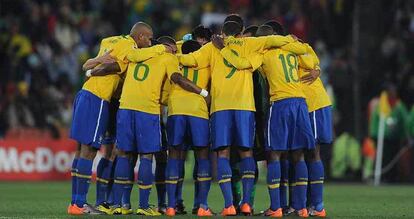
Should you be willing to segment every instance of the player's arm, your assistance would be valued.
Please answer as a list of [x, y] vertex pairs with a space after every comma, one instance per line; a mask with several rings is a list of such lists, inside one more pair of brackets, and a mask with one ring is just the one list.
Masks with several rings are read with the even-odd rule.
[[307, 49], [304, 43], [298, 42], [300, 41], [296, 41], [287, 44], [280, 47], [280, 49], [287, 51], [288, 51], [297, 55], [302, 55], [307, 53]]
[[112, 63], [116, 61], [116, 59], [109, 54], [114, 50], [112, 49], [106, 52], [101, 56], [98, 55], [97, 57], [89, 59], [83, 64], [82, 68], [85, 72], [86, 71], [95, 67], [101, 64], [108, 63]]
[[253, 55], [247, 57], [247, 58], [238, 56], [234, 53], [228, 48], [224, 46], [224, 39], [216, 35], [214, 35], [211, 40], [212, 40], [212, 44], [218, 49], [220, 50], [220, 53], [223, 57], [225, 59], [232, 65], [237, 69], [241, 70], [244, 69], [253, 69], [253, 71], [260, 67], [262, 63], [261, 54], [256, 53]]
[[[270, 35], [268, 36], [254, 37], [250, 37], [246, 38], [246, 42], [248, 47], [251, 52], [262, 52], [267, 49], [275, 48], [279, 48], [285, 46], [283, 49], [291, 52], [298, 55], [307, 53], [306, 52], [306, 48], [303, 46], [301, 44], [298, 40], [291, 36]], [[288, 45], [292, 43], [296, 43], [291, 45]]]
[[299, 67], [303, 68], [305, 72], [309, 73], [305, 75], [300, 78], [300, 79], [302, 83], [311, 84], [319, 77], [321, 73], [319, 65], [319, 59], [311, 46], [307, 44], [305, 44], [307, 51], [308, 52], [304, 55], [299, 56]]
[[181, 74], [177, 72], [174, 72], [170, 77], [171, 81], [178, 85], [185, 90], [193, 93], [200, 94], [200, 92], [203, 90], [195, 84], [193, 82], [186, 78]]
[[263, 55], [259, 53], [255, 53], [250, 55], [246, 57], [240, 57], [233, 53], [229, 48], [226, 47], [219, 51], [222, 55], [224, 59], [225, 59], [237, 69], [241, 70], [244, 69], [250, 69], [253, 71], [252, 72], [257, 69], [262, 65], [262, 61]]
[[186, 91], [194, 93], [199, 94], [205, 98], [207, 103], [209, 103], [209, 94], [206, 90], [201, 88], [191, 81], [186, 78], [178, 71], [179, 69], [179, 62], [177, 57], [175, 56], [170, 56], [169, 60], [165, 60], [166, 70], [168, 76], [171, 82], [175, 83], [176, 84]]
[[203, 45], [200, 49], [194, 52], [187, 54], [183, 54], [177, 55], [180, 64], [184, 66], [202, 68], [208, 67], [210, 63], [211, 56], [213, 45], [210, 43], [206, 43], [208, 44]]
[[142, 48], [138, 49], [134, 48], [130, 48], [130, 49], [125, 51], [127, 60], [131, 62], [141, 62], [157, 56], [162, 54], [165, 52], [167, 52], [167, 50], [166, 46], [162, 45], [157, 45], [150, 47], [146, 48]]
[[170, 76], [170, 80], [174, 83], [178, 85], [183, 89], [189, 92], [196, 93], [194, 94], [198, 94], [201, 96], [206, 100], [207, 104], [210, 104], [211, 98], [208, 91], [204, 89], [201, 88], [191, 81], [183, 76], [183, 75], [177, 72], [175, 72]]
[[122, 72], [120, 65], [116, 62], [112, 63], [108, 63], [102, 64], [97, 67], [96, 67], [93, 69], [88, 70], [85, 75], [88, 77], [95, 76], [103, 76], [113, 74], [118, 74], [121, 72]]

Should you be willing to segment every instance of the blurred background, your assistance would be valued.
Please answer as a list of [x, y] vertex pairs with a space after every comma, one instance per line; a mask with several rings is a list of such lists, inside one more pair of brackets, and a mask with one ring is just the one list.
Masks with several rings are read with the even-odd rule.
[[[10, 141], [21, 140], [33, 142], [40, 139], [53, 141], [66, 140], [71, 119], [73, 97], [83, 84], [84, 74], [81, 69], [83, 62], [97, 54], [99, 43], [102, 38], [113, 35], [128, 34], [131, 26], [138, 21], [144, 21], [153, 26], [155, 36], [168, 35], [180, 39], [194, 27], [202, 24], [218, 33], [225, 16], [230, 13], [239, 13], [245, 20], [246, 26], [254, 24], [259, 25], [268, 20], [274, 19], [282, 23], [288, 32], [311, 44], [321, 60], [322, 79], [334, 103], [334, 123], [336, 139], [332, 147], [324, 147], [323, 155], [330, 180], [371, 181], [374, 167], [379, 121], [379, 97], [381, 93], [385, 94], [392, 112], [385, 118], [383, 172], [383, 182], [414, 182], [414, 164], [411, 146], [414, 130], [414, 1], [404, 0], [240, 0], [208, 0], [204, 1], [190, 0], [165, 1], [157, 0], [61, 0], [0, 0], [0, 132], [0, 155], [7, 156]], [[18, 151], [24, 150], [25, 144], [15, 143]]]

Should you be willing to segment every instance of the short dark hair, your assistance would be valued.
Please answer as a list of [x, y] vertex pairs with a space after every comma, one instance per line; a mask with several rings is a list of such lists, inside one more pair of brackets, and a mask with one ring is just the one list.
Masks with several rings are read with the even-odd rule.
[[244, 22], [242, 18], [239, 14], [230, 14], [225, 18], [224, 23], [225, 23], [229, 21], [233, 21], [238, 23], [243, 29], [244, 25]]
[[239, 23], [232, 21], [228, 21], [223, 24], [222, 31], [223, 33], [229, 36], [235, 36], [241, 33], [242, 31], [242, 27]]
[[272, 27], [272, 28], [275, 33], [276, 34], [281, 35], [285, 35], [285, 32], [283, 27], [278, 21], [274, 20], [270, 20], [266, 22], [265, 21], [264, 25], [268, 25], [268, 26]]
[[199, 44], [197, 41], [193, 40], [187, 40], [189, 41], [185, 41], [182, 45], [181, 49], [183, 54], [186, 54], [196, 51], [201, 48], [200, 42]]
[[176, 42], [172, 37], [168, 36], [162, 36], [160, 37], [156, 40], [160, 43], [164, 44], [168, 44], [175, 45], [176, 43]]
[[268, 25], [263, 25], [259, 26], [257, 31], [256, 34], [258, 36], [265, 36], [272, 35], [274, 32], [272, 27]]
[[207, 40], [210, 41], [212, 34], [211, 30], [209, 28], [205, 28], [203, 25], [199, 25], [193, 29], [191, 35], [192, 33], [192, 39], [202, 38]]
[[243, 32], [243, 34], [251, 33], [250, 34], [252, 35], [250, 36], [255, 36], [257, 31], [258, 27], [257, 25], [251, 25], [247, 27]]

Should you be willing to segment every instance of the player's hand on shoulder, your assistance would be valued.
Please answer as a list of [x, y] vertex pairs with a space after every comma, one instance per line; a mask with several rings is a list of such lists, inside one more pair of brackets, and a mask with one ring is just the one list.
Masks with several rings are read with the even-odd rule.
[[320, 70], [312, 69], [305, 69], [304, 71], [308, 73], [309, 74], [307, 74], [300, 78], [301, 82], [305, 83], [306, 84], [312, 84], [320, 75]]
[[105, 52], [102, 56], [98, 57], [100, 65], [101, 64], [113, 63], [117, 61], [116, 60], [114, 57], [112, 57], [110, 53], [114, 50], [112, 49], [110, 50]]
[[217, 35], [213, 35], [211, 39], [213, 45], [217, 48], [221, 50], [222, 49], [225, 47], [224, 44], [224, 40], [221, 36]]

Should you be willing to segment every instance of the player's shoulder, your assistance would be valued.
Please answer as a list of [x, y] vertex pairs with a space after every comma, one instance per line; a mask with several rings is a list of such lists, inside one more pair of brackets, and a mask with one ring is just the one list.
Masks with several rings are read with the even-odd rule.
[[177, 63], [179, 62], [177, 56], [173, 54], [169, 53], [163, 53], [162, 55], [155, 57], [157, 58], [164, 64], [169, 64], [171, 62], [177, 62]]
[[133, 43], [133, 42], [132, 38], [128, 35], [120, 35], [118, 36], [113, 36], [107, 37], [102, 39], [101, 43], [110, 44], [118, 45], [122, 44], [124, 45]]

